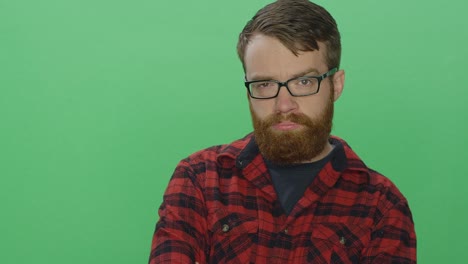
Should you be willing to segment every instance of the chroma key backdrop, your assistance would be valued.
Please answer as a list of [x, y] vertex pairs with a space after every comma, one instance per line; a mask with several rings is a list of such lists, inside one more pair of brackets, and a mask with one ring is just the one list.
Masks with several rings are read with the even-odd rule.
[[[37, 263], [42, 264], [112, 264], [147, 263], [152, 236], [164, 190], [177, 162], [197, 150], [217, 144], [228, 143], [249, 133], [252, 129], [241, 65], [236, 54], [237, 36], [247, 21], [260, 8], [270, 2], [265, 0], [198, 1], [44, 0], [0, 0], [0, 262], [7, 264]], [[333, 133], [345, 139], [369, 166], [389, 177], [407, 197], [414, 216], [418, 241], [418, 263], [466, 263], [468, 256], [467, 244], [468, 128], [467, 42], [468, 34], [467, 3], [461, 0], [372, 1], [320, 0], [336, 19], [342, 34], [343, 55], [342, 67], [347, 73], [344, 93], [337, 103]]]

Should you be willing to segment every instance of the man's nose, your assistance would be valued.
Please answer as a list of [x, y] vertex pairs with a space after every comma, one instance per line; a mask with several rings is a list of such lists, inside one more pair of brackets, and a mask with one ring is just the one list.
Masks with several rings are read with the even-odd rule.
[[280, 88], [278, 95], [275, 99], [275, 110], [279, 113], [288, 113], [293, 111], [297, 109], [297, 104], [295, 98], [289, 92], [286, 86], [282, 85]]

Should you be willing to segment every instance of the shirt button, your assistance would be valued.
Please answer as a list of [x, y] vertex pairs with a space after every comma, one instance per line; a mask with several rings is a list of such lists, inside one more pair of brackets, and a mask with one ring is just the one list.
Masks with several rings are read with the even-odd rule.
[[342, 245], [346, 245], [346, 239], [343, 237], [340, 238], [340, 242]]
[[222, 227], [222, 231], [226, 233], [227, 232], [231, 229], [230, 228], [228, 224], [224, 224]]
[[284, 228], [284, 233], [287, 234], [288, 234], [288, 228], [286, 228], [285, 230]]

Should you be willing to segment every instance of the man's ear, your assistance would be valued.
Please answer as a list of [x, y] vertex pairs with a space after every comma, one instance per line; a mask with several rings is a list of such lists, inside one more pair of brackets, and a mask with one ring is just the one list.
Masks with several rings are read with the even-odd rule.
[[332, 80], [334, 87], [334, 101], [337, 101], [338, 99], [341, 95], [343, 91], [345, 79], [345, 74], [344, 70], [339, 70], [332, 76]]

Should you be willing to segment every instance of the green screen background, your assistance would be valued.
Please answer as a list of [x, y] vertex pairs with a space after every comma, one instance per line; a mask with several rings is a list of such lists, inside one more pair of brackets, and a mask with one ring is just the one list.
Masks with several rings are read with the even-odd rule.
[[[240, 138], [252, 130], [245, 91], [242, 83], [243, 73], [235, 51], [237, 36], [247, 20], [269, 0], [148, 1], [72, 0], [0, 1], [0, 263], [146, 263], [159, 205], [166, 185], [178, 161], [196, 150]], [[459, 0], [437, 1], [357, 1], [320, 1], [336, 18], [342, 33], [343, 49], [342, 67], [347, 73], [344, 93], [337, 103], [334, 133], [346, 139], [368, 165], [389, 177], [408, 198], [414, 217], [418, 239], [418, 259], [420, 263], [463, 263], [468, 257], [466, 248], [468, 235], [467, 192], [467, 88], [465, 63], [468, 59], [466, 1]]]

